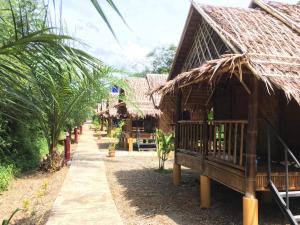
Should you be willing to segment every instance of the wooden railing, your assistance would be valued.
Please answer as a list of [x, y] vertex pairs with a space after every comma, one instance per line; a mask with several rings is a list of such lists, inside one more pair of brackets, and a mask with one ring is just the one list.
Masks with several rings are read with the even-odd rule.
[[182, 150], [184, 151], [188, 151], [196, 153], [203, 155], [205, 154], [206, 145], [205, 141], [207, 141], [207, 137], [206, 139], [207, 133], [207, 123], [205, 122], [199, 121], [201, 122], [195, 121], [180, 121], [178, 122], [179, 130], [179, 142], [177, 148]]
[[178, 121], [179, 130], [179, 140], [178, 144], [177, 149], [191, 153], [197, 153], [208, 158], [208, 159], [213, 160], [222, 161], [222, 162], [236, 166], [243, 169], [245, 162], [245, 149], [247, 129], [247, 120], [215, 120], [207, 122], [189, 121]]
[[244, 167], [245, 161], [245, 149], [247, 129], [247, 120], [223, 120], [215, 121], [217, 120], [209, 122], [208, 128], [209, 126], [208, 137], [208, 146], [207, 157], [210, 159], [215, 159], [225, 161], [233, 165], [240, 167]]

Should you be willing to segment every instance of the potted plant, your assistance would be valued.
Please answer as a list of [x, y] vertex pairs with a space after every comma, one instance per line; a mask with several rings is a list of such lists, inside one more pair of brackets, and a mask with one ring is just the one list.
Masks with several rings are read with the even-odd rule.
[[115, 143], [113, 143], [109, 145], [108, 150], [108, 156], [111, 157], [115, 157], [115, 151], [116, 151], [115, 147]]

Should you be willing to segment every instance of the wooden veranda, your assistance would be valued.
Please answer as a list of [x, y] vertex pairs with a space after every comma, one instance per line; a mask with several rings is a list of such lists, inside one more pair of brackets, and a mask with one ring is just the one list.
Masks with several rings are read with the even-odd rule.
[[[193, 169], [241, 193], [245, 194], [245, 172], [247, 136], [248, 120], [214, 120], [212, 121], [178, 121], [178, 144], [175, 155], [175, 162], [180, 165]], [[267, 161], [263, 162], [260, 161], [256, 163], [257, 171], [255, 179], [255, 187], [256, 191], [269, 191], [268, 182]], [[276, 186], [281, 190], [285, 190], [285, 170], [284, 165], [274, 163], [271, 176]], [[289, 190], [300, 190], [300, 169], [294, 168], [289, 173]]]

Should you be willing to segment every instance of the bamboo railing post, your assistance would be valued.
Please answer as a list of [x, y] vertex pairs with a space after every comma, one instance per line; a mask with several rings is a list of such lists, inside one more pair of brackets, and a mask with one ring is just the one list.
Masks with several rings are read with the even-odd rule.
[[181, 89], [178, 88], [176, 91], [176, 103], [175, 120], [176, 125], [175, 134], [175, 153], [176, 151], [179, 146], [179, 140], [180, 142], [179, 133], [180, 133], [179, 130], [179, 126], [178, 122], [181, 118], [181, 105], [182, 97], [182, 93]]
[[203, 142], [204, 146], [204, 150], [203, 154], [205, 157], [208, 153], [208, 144], [209, 146], [208, 141], [208, 113], [206, 109], [205, 118], [204, 116], [204, 121], [203, 126], [202, 124], [204, 131], [203, 136], [204, 144]]

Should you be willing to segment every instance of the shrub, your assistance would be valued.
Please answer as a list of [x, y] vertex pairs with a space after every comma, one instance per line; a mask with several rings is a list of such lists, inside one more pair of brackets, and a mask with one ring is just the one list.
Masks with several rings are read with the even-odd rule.
[[165, 161], [167, 161], [169, 153], [173, 150], [174, 150], [174, 136], [171, 132], [171, 134], [166, 134], [161, 131], [162, 130], [157, 130], [156, 133], [157, 152], [157, 154], [159, 158], [159, 170], [164, 170], [164, 165]]
[[0, 163], [0, 192], [7, 190], [7, 188], [10, 182], [13, 178], [14, 176], [14, 172], [15, 170], [14, 165], [11, 164], [7, 165], [1, 165]]
[[29, 123], [26, 125], [17, 123], [13, 123], [6, 120], [0, 117], [0, 192], [6, 190], [10, 182], [14, 176], [18, 176], [22, 172], [24, 172], [38, 167], [41, 159], [48, 153], [48, 145], [47, 141], [41, 134], [40, 129], [33, 124]]

